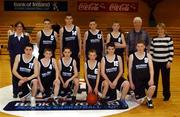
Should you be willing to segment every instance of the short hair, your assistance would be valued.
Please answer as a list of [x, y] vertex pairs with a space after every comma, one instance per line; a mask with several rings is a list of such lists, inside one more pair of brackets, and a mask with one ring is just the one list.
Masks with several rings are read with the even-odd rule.
[[97, 19], [94, 18], [90, 19], [89, 23], [90, 22], [96, 22], [96, 20]]
[[14, 27], [14, 25], [12, 24], [9, 25], [12, 27]]
[[22, 21], [18, 21], [15, 23], [15, 27], [16, 27], [20, 24], [22, 27], [24, 31], [25, 28], [24, 23]]
[[47, 18], [46, 18], [42, 21], [45, 22], [46, 21], [51, 22], [51, 20]]
[[142, 18], [140, 17], [136, 17], [133, 19], [133, 23], [136, 22], [141, 22], [142, 24]]
[[48, 51], [52, 53], [52, 49], [50, 48], [45, 48], [44, 50], [44, 54], [47, 50]]
[[136, 46], [137, 44], [141, 44], [145, 45], [145, 41], [142, 39], [138, 39], [140, 40], [137, 40]]
[[70, 46], [67, 46], [63, 48], [63, 52], [67, 49], [69, 49], [72, 53], [72, 50]]
[[31, 47], [33, 50], [34, 48], [32, 43], [28, 43], [27, 46], [26, 44], [24, 49], [27, 47]]
[[91, 49], [88, 51], [88, 55], [91, 53], [96, 53], [96, 50], [95, 49]]
[[71, 16], [72, 18], [72, 14], [71, 13], [67, 13], [66, 16], [67, 18], [67, 16]]
[[120, 24], [119, 21], [113, 21], [113, 24], [116, 23]]
[[108, 48], [109, 47], [114, 47], [115, 49], [115, 44], [112, 42], [108, 42], [110, 43], [107, 43], [106, 47]]
[[161, 22], [162, 23], [158, 23], [156, 27], [158, 27], [156, 28], [160, 27], [164, 29], [166, 28], [166, 25], [165, 24]]

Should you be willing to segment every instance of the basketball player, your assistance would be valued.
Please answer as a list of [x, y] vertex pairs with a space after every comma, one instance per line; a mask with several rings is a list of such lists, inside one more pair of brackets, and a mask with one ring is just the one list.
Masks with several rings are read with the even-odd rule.
[[88, 53], [90, 49], [95, 49], [97, 54], [97, 60], [100, 62], [102, 58], [103, 54], [103, 50], [104, 50], [103, 48], [104, 42], [102, 31], [101, 31], [97, 29], [95, 28], [97, 28], [97, 24], [95, 20], [91, 20], [89, 24], [90, 29], [89, 30], [85, 32], [84, 37], [84, 50], [86, 59], [88, 59]]
[[109, 43], [106, 45], [107, 51], [107, 55], [102, 58], [101, 63], [101, 74], [104, 79], [108, 82], [109, 86], [109, 90], [107, 94], [107, 95], [111, 97], [111, 99], [116, 99], [117, 95], [116, 90], [117, 89], [122, 91], [120, 100], [118, 100], [119, 104], [122, 105], [122, 108], [128, 108], [128, 105], [125, 100], [125, 96], [126, 96], [129, 89], [129, 82], [122, 77], [123, 70], [121, 57], [115, 54], [115, 47], [114, 43]]
[[76, 99], [77, 92], [79, 88], [79, 84], [78, 73], [76, 65], [76, 60], [71, 57], [72, 52], [70, 48], [69, 47], [65, 47], [63, 50], [63, 56], [59, 61], [60, 78], [61, 82], [62, 86], [61, 84], [60, 95], [63, 96], [69, 96], [71, 95], [72, 87], [74, 86], [73, 92], [72, 101], [75, 101]]
[[107, 35], [107, 38], [106, 43], [113, 42], [115, 45], [116, 50], [115, 48], [115, 54], [121, 56], [123, 64], [123, 72], [124, 70], [124, 50], [126, 46], [125, 38], [123, 34], [123, 33], [120, 32], [119, 29], [120, 31], [120, 26], [119, 22], [115, 21], [112, 26], [112, 29], [113, 31]]
[[[96, 59], [97, 55], [95, 50], [91, 49], [90, 51], [89, 49], [88, 55], [89, 61], [88, 59], [85, 63], [85, 78], [87, 86], [87, 91], [88, 93], [92, 93], [92, 92], [96, 94], [97, 95], [98, 95], [98, 91], [100, 84], [100, 61], [99, 63]], [[108, 86], [109, 87], [107, 82], [104, 80], [102, 83], [103, 90], [102, 91], [102, 98], [105, 98], [106, 94], [108, 90]]]
[[147, 105], [149, 108], [153, 108], [152, 97], [154, 93], [155, 89], [154, 81], [153, 77], [154, 73], [153, 69], [152, 58], [148, 53], [144, 51], [145, 47], [145, 45], [144, 40], [138, 40], [136, 48], [137, 50], [138, 51], [130, 55], [129, 62], [129, 77], [131, 89], [134, 90], [136, 98], [141, 98], [145, 96], [145, 89], [147, 89]]
[[61, 44], [60, 48], [61, 46], [60, 51], [60, 56], [62, 56], [62, 51], [66, 46], [67, 48], [67, 46], [72, 48], [72, 56], [71, 54], [72, 58], [74, 58], [76, 60], [77, 64], [78, 73], [80, 70], [80, 62], [81, 46], [81, 38], [80, 29], [79, 27], [74, 25], [73, 22], [73, 18], [71, 14], [67, 14], [65, 18], [65, 21], [66, 25], [60, 29], [60, 43], [61, 41], [60, 45]]
[[43, 58], [44, 57], [43, 52], [44, 54], [44, 49], [47, 48], [53, 49], [52, 50], [52, 57], [55, 58], [56, 40], [57, 42], [57, 34], [53, 29], [52, 31], [51, 25], [51, 21], [48, 19], [44, 19], [43, 24], [44, 22], [44, 28], [40, 31], [37, 33], [37, 37], [39, 50], [39, 56], [38, 58], [39, 60]]
[[28, 44], [27, 46], [26, 44], [24, 51], [26, 53], [22, 54], [19, 54], [16, 56], [13, 68], [13, 73], [15, 77], [19, 80], [18, 82], [19, 90], [19, 94], [18, 94], [22, 101], [30, 94], [30, 87], [31, 89], [31, 93], [32, 97], [30, 98], [31, 104], [31, 106], [36, 106], [35, 99], [36, 94], [37, 90], [37, 85], [38, 67], [38, 62], [36, 58], [32, 55], [33, 50], [33, 46], [32, 44]]
[[54, 99], [57, 99], [57, 95], [58, 97], [60, 83], [59, 78], [59, 73], [56, 61], [54, 58], [50, 58], [52, 57], [52, 50], [48, 48], [46, 48], [44, 52], [44, 58], [42, 58], [39, 62], [39, 67], [40, 73], [38, 79], [39, 81], [40, 91], [44, 93], [44, 98], [49, 97], [50, 97], [53, 91], [54, 88]]

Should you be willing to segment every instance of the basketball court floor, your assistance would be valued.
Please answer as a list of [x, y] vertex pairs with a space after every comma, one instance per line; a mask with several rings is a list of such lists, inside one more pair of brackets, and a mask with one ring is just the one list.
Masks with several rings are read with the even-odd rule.
[[[180, 56], [176, 56], [174, 57], [174, 61], [172, 65], [171, 74], [171, 98], [168, 102], [164, 102], [163, 100], [162, 93], [162, 87], [161, 82], [160, 80], [160, 85], [158, 91], [158, 96], [157, 98], [153, 100], [154, 104], [154, 109], [148, 109], [144, 103], [140, 105], [132, 101], [127, 101], [130, 106], [130, 108], [126, 110], [82, 110], [76, 111], [78, 110], [70, 111], [20, 111], [4, 111], [3, 109], [5, 105], [9, 102], [15, 100], [19, 100], [17, 99], [13, 99], [12, 96], [11, 75], [9, 60], [9, 56], [7, 55], [0, 55], [0, 117], [8, 117], [19, 116], [34, 117], [38, 116], [39, 117], [44, 116], [42, 117], [47, 117], [52, 116], [50, 117], [57, 116], [67, 116], [67, 117], [71, 116], [76, 117], [76, 116], [81, 117], [92, 117], [103, 116], [122, 117], [120, 116], [127, 117], [156, 117], [180, 117], [180, 82], [179, 78], [180, 74]], [[82, 74], [83, 73], [82, 71], [81, 76], [82, 78]]]

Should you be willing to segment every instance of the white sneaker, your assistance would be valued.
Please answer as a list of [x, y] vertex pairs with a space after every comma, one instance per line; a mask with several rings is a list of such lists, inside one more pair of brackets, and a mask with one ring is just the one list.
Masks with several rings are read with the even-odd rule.
[[35, 97], [31, 97], [30, 99], [31, 107], [35, 107], [36, 106], [36, 102]]

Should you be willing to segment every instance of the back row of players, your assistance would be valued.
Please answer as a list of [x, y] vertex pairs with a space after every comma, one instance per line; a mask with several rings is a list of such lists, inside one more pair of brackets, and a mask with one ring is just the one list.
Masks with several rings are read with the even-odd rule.
[[[129, 82], [134, 85], [135, 88], [133, 89], [135, 93], [137, 98], [145, 97], [145, 88], [148, 89], [148, 93], [147, 102], [148, 107], [152, 108], [153, 106], [151, 98], [154, 92], [155, 88], [153, 81], [153, 70], [151, 58], [149, 54], [144, 51], [145, 47], [145, 43], [143, 40], [139, 40], [136, 47], [137, 51], [130, 56], [130, 61], [129, 68], [131, 69], [129, 75], [129, 81], [123, 78], [123, 50], [126, 46], [124, 36], [123, 34], [118, 31], [120, 27], [118, 22], [114, 22], [112, 27], [113, 29], [112, 33], [108, 34], [107, 39], [107, 44], [106, 46], [107, 54], [103, 56], [105, 48], [103, 40], [103, 35], [101, 31], [96, 29], [97, 25], [94, 19], [89, 23], [90, 30], [86, 32], [84, 38], [85, 66], [85, 78], [87, 85], [87, 93], [93, 92], [96, 94], [101, 91], [102, 95], [102, 103], [109, 99], [111, 100], [116, 99], [117, 95], [116, 93], [116, 89], [121, 90], [121, 97], [118, 102], [125, 108], [129, 108], [125, 100], [125, 97], [130, 87]], [[55, 54], [57, 34], [51, 29], [51, 23], [49, 19], [44, 19], [44, 29], [36, 34], [39, 41], [39, 64], [35, 57], [32, 56], [33, 46], [30, 44], [27, 45], [24, 50], [25, 53], [16, 56], [13, 68], [13, 74], [19, 79], [18, 83], [19, 89], [19, 97], [26, 97], [29, 93], [29, 87], [32, 87], [31, 105], [35, 107], [35, 97], [38, 89], [44, 93], [44, 97], [49, 97], [53, 92], [55, 101], [56, 101], [58, 95], [65, 96], [69, 95], [73, 85], [73, 94], [72, 98], [75, 102], [79, 86], [79, 80], [78, 73], [80, 69], [81, 41], [80, 29], [72, 24], [73, 20], [71, 15], [67, 15], [65, 19], [66, 26], [60, 29], [61, 50], [61, 58], [57, 65], [55, 58], [54, 60]]]

